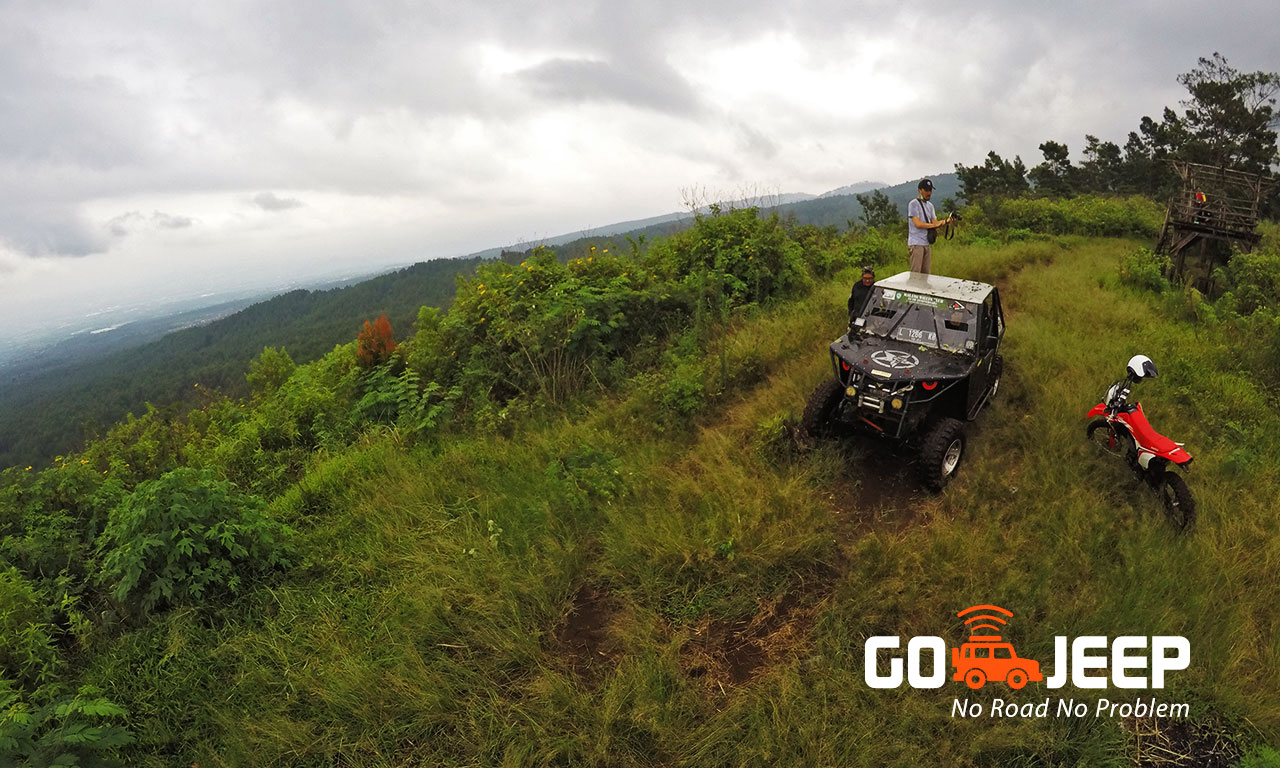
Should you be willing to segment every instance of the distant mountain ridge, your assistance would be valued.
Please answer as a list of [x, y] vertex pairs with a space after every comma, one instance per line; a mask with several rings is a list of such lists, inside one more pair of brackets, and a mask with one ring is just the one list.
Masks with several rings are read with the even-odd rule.
[[[491, 248], [467, 254], [464, 258], [498, 258], [503, 252], [517, 250], [522, 251], [534, 246], [555, 247], [586, 238], [598, 238], [629, 234], [663, 227], [693, 218], [691, 212], [684, 211], [587, 228], [574, 233], [566, 233], [546, 238], [535, 239], [505, 247]], [[760, 200], [767, 201], [767, 205], [761, 207], [793, 203], [814, 199], [819, 196], [807, 193], [786, 193], [774, 195], [761, 195]], [[732, 207], [743, 207], [749, 204], [758, 204], [748, 199], [740, 199], [723, 204]]]
[[840, 187], [823, 193], [816, 197], [822, 198], [863, 193], [892, 186], [883, 182], [875, 181], [864, 181], [853, 184]]
[[[284, 347], [298, 363], [314, 359], [337, 344], [353, 340], [363, 320], [387, 313], [398, 338], [407, 337], [421, 305], [446, 306], [452, 301], [457, 277], [472, 273], [483, 260], [518, 256], [514, 248], [493, 248], [467, 256], [427, 261], [347, 286], [325, 291], [294, 290], [207, 323], [175, 331], [152, 341], [93, 358], [81, 348], [82, 361], [62, 366], [49, 359], [22, 369], [9, 368], [0, 382], [0, 467], [21, 463], [36, 463], [73, 448], [83, 435], [84, 425], [110, 425], [130, 412], [140, 413], [146, 403], [193, 405], [193, 382], [235, 395], [245, 392], [244, 372], [264, 346]], [[727, 207], [760, 207], [764, 214], [775, 212], [800, 224], [842, 227], [858, 221], [862, 208], [853, 192], [874, 182], [859, 182], [816, 196], [804, 193], [763, 195], [758, 199], [723, 203]], [[588, 250], [591, 244], [604, 242], [623, 247], [629, 237], [635, 242], [680, 231], [692, 224], [693, 214], [682, 212], [616, 223], [592, 229], [589, 233], [565, 234], [536, 243], [556, 247], [564, 260]], [[916, 195], [916, 180], [881, 189], [904, 214], [907, 202]], [[958, 194], [958, 180], [953, 173], [933, 175], [936, 202]]]

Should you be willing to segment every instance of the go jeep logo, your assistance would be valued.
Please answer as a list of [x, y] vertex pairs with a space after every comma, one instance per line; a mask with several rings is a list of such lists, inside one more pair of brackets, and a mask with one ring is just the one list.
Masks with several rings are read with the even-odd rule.
[[894, 369], [907, 369], [915, 367], [919, 365], [919, 359], [915, 356], [909, 353], [891, 350], [879, 350], [871, 355], [871, 360], [877, 364]]
[[[939, 689], [950, 679], [976, 691], [990, 683], [1001, 684], [1016, 692], [1024, 689], [1028, 683], [1043, 683], [1048, 689], [1062, 689], [1069, 681], [1076, 689], [1104, 689], [1108, 687], [1107, 667], [1110, 660], [1110, 684], [1119, 689], [1163, 689], [1169, 672], [1187, 669], [1190, 662], [1190, 642], [1181, 636], [1122, 636], [1109, 641], [1106, 636], [1079, 636], [1069, 643], [1066, 636], [1055, 636], [1053, 674], [1046, 677], [1039, 661], [1022, 655], [1000, 634], [1014, 613], [996, 605], [975, 605], [958, 612], [970, 636], [948, 652], [944, 639], [934, 636], [913, 636], [906, 646], [905, 681], [915, 689]], [[894, 652], [900, 648], [899, 636], [876, 636], [868, 639], [865, 646], [865, 682], [873, 689], [899, 688], [904, 680], [904, 658]], [[1104, 698], [1098, 700], [1095, 715], [1144, 716], [1149, 714], [1187, 716], [1188, 704], [1165, 704], [1139, 699], [1133, 703], [1113, 703]], [[991, 716], [1048, 716], [1051, 700], [1018, 704], [997, 699], [991, 702]], [[1088, 713], [1088, 703], [1059, 698], [1056, 714], [1079, 717]], [[952, 713], [967, 717], [982, 714], [983, 704], [955, 700]], [[931, 664], [925, 664], [925, 651], [931, 652]], [[888, 673], [880, 671], [884, 660], [888, 661]]]

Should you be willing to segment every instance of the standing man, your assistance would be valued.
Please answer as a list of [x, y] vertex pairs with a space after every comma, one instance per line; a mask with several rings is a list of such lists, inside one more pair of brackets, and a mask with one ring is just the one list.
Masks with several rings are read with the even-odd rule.
[[851, 326], [854, 319], [860, 317], [872, 291], [874, 285], [875, 277], [873, 268], [869, 265], [863, 267], [860, 280], [853, 284], [848, 302], [849, 322]]
[[931, 244], [936, 238], [936, 229], [945, 225], [951, 220], [936, 221], [933, 203], [929, 202], [933, 189], [933, 182], [927, 178], [920, 181], [918, 185], [919, 197], [908, 204], [908, 244], [910, 255], [910, 271], [929, 274], [931, 270]]

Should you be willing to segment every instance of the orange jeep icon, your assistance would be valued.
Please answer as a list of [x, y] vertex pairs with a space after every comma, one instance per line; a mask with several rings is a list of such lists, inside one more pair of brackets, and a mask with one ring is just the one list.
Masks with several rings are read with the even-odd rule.
[[969, 642], [963, 643], [960, 647], [951, 649], [952, 665], [955, 669], [952, 679], [956, 681], [963, 680], [972, 689], [980, 689], [988, 680], [1005, 682], [1014, 690], [1022, 689], [1029, 680], [1038, 682], [1044, 680], [1038, 661], [1019, 657], [1010, 643], [1004, 642], [1001, 636], [971, 636]]

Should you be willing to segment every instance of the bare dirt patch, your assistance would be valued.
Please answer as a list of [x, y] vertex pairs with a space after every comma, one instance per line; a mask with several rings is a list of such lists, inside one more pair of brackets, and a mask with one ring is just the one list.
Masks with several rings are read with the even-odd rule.
[[814, 575], [810, 579], [771, 601], [761, 604], [759, 611], [752, 617], [738, 620], [708, 620], [695, 627], [683, 651], [685, 669], [690, 677], [706, 679], [708, 685], [724, 693], [729, 689], [747, 684], [770, 666], [778, 664], [805, 642], [816, 617], [834, 588], [842, 568], [834, 566]]
[[619, 610], [618, 602], [604, 589], [588, 584], [581, 587], [576, 594], [569, 612], [555, 632], [553, 653], [565, 660], [572, 671], [585, 682], [593, 685], [616, 654], [616, 649], [611, 640], [610, 628]]
[[1235, 764], [1242, 756], [1241, 750], [1220, 726], [1167, 718], [1131, 718], [1123, 722], [1134, 744], [1133, 765], [1137, 768], [1225, 768]]
[[874, 530], [900, 531], [918, 522], [921, 512], [936, 499], [921, 483], [912, 457], [901, 447], [867, 438], [853, 438], [846, 452], [848, 457], [845, 472], [829, 481], [822, 495], [837, 522], [837, 529], [844, 537], [857, 537]]

